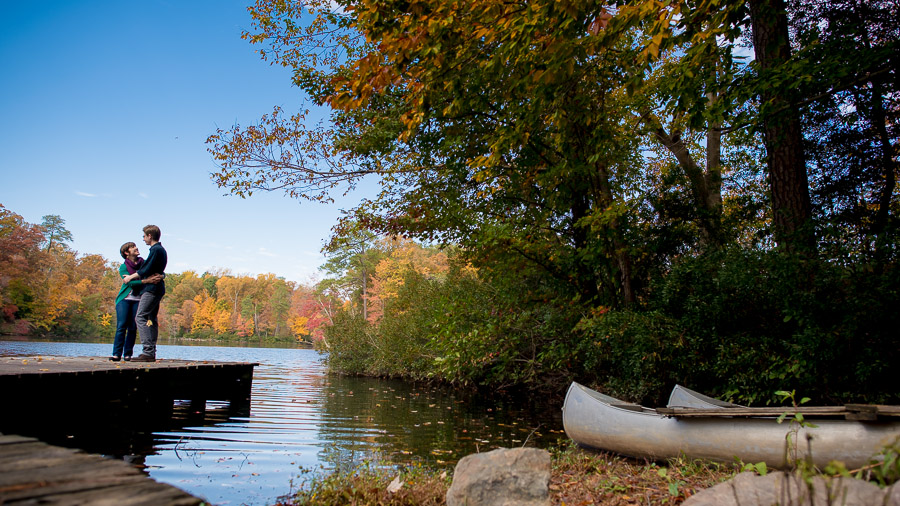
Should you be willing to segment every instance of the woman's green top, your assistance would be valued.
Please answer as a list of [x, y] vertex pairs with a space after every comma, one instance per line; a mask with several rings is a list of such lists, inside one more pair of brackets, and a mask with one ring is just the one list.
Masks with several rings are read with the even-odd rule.
[[[138, 287], [142, 285], [142, 282], [139, 278], [128, 283], [122, 284], [120, 291], [116, 299], [115, 303], [117, 304], [123, 300], [132, 290], [133, 288]], [[119, 268], [120, 279], [123, 277], [128, 275], [127, 267], [124, 261]]]

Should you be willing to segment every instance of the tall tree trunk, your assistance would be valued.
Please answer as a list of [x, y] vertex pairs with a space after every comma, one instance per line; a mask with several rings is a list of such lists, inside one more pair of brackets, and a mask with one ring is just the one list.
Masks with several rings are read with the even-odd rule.
[[[897, 182], [897, 173], [900, 168], [896, 158], [898, 151], [891, 143], [891, 138], [887, 129], [888, 121], [883, 98], [885, 94], [883, 84], [879, 77], [871, 81], [872, 91], [872, 98], [870, 123], [877, 133], [879, 139], [881, 168], [884, 181], [884, 185], [878, 198], [878, 208], [870, 232], [876, 236], [880, 236], [887, 226], [890, 212], [890, 205]], [[862, 41], [867, 51], [872, 49], [871, 34], [867, 28], [863, 33]], [[884, 246], [883, 240], [879, 237], [876, 246], [876, 252], [880, 257]], [[871, 16], [871, 12], [865, 12], [864, 16], [867, 20]], [[863, 3], [863, 8], [868, 7]]]
[[[633, 280], [632, 263], [630, 254], [627, 245], [621, 236], [618, 218], [613, 218], [608, 222], [612, 237], [613, 253], [619, 272], [619, 285], [625, 305], [631, 307], [637, 300]], [[609, 178], [608, 168], [602, 163], [597, 165], [595, 171], [600, 192], [598, 202], [602, 208], [609, 208], [614, 203]]]
[[[773, 217], [775, 229], [775, 238], [779, 246], [789, 251], [805, 251], [811, 253], [816, 249], [811, 222], [811, 205], [808, 180], [802, 144], [802, 135], [798, 111], [781, 89], [772, 87], [763, 89], [760, 94], [763, 106], [765, 142], [770, 185], [773, 202]], [[764, 76], [780, 66], [787, 64], [791, 56], [785, 0], [749, 0], [755, 57]]]
[[884, 92], [881, 83], [877, 81], [872, 81], [872, 112], [871, 123], [878, 134], [879, 140], [882, 170], [884, 181], [884, 185], [878, 200], [878, 209], [870, 232], [877, 235], [883, 232], [888, 222], [890, 205], [896, 185], [896, 174], [898, 165], [894, 158], [895, 149], [891, 144], [887, 128], [887, 119], [882, 97]]
[[367, 273], [365, 269], [362, 269], [362, 300], [363, 320], [368, 321], [367, 286]]
[[707, 134], [706, 172], [697, 164], [678, 132], [670, 134], [657, 122], [655, 128], [654, 133], [660, 141], [675, 157], [690, 182], [690, 187], [701, 233], [701, 243], [709, 247], [716, 248], [722, 245], [721, 222], [722, 209], [721, 192], [720, 154], [721, 146], [721, 131], [714, 126], [708, 129]]
[[715, 219], [716, 232], [720, 233], [719, 239], [721, 242], [721, 219], [723, 210], [722, 193], [721, 152], [722, 126], [721, 122], [712, 122], [707, 129], [706, 168], [705, 180], [708, 192], [706, 205], [711, 215]]
[[586, 300], [594, 300], [599, 293], [599, 289], [593, 267], [586, 264], [581, 255], [588, 247], [589, 227], [579, 223], [589, 212], [589, 204], [584, 195], [576, 191], [573, 194], [573, 201], [571, 206], [572, 220], [572, 233], [575, 252], [576, 283], [581, 294]]
[[254, 302], [253, 309], [253, 313], [254, 331], [258, 336], [259, 334], [260, 329], [259, 324], [259, 317], [258, 304]]

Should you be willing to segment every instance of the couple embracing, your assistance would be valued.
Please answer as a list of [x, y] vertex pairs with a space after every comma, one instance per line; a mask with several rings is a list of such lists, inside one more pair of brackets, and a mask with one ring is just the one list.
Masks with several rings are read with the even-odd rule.
[[[160, 241], [161, 233], [159, 227], [151, 224], [143, 228], [143, 240], [150, 248], [146, 259], [141, 258], [138, 247], [132, 241], [121, 245], [120, 253], [125, 261], [119, 268], [119, 273], [123, 279], [123, 284], [116, 299], [117, 325], [111, 361], [123, 360], [138, 362], [156, 362], [156, 346], [159, 329], [158, 314], [160, 302], [165, 293], [164, 272], [167, 262], [167, 254]], [[139, 356], [132, 358], [136, 331], [139, 335], [143, 350]]]

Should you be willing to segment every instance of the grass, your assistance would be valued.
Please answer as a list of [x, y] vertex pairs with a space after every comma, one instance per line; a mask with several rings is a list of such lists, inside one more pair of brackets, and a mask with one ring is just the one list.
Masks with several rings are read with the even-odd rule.
[[662, 464], [626, 458], [614, 454], [589, 452], [572, 447], [554, 452], [550, 486], [551, 504], [560, 506], [607, 505], [679, 504], [698, 491], [713, 486], [734, 476], [740, 469], [736, 466], [720, 464], [707, 461], [679, 458], [671, 459]]
[[[710, 487], [735, 475], [740, 470], [735, 466], [678, 458], [663, 464], [636, 460], [606, 453], [589, 452], [570, 446], [552, 449], [552, 465], [550, 487], [551, 504], [557, 506], [679, 504], [698, 491]], [[277, 506], [326, 505], [388, 506], [443, 505], [452, 477], [445, 471], [434, 470], [415, 464], [399, 470], [380, 464], [376, 465], [369, 463], [352, 471], [321, 475], [313, 475], [300, 492], [280, 500]], [[393, 492], [389, 491], [390, 484], [397, 476], [404, 484]]]
[[[281, 498], [275, 506], [323, 505], [360, 506], [364, 505], [393, 506], [433, 506], [446, 504], [445, 497], [452, 480], [446, 471], [438, 471], [415, 464], [407, 466], [399, 471], [384, 463], [373, 464], [369, 462], [353, 470], [326, 474], [313, 474], [302, 490], [291, 496]], [[391, 482], [399, 476], [403, 484], [395, 491], [389, 491]], [[307, 475], [313, 471], [307, 470]]]

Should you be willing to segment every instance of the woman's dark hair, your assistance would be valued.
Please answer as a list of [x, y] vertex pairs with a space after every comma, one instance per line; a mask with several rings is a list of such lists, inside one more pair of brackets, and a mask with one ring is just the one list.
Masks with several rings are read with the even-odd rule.
[[125, 242], [120, 248], [120, 253], [123, 259], [127, 259], [127, 254], [130, 249], [136, 245], [134, 242]]

